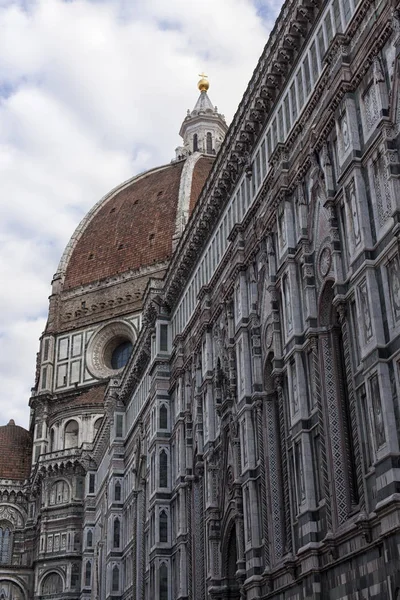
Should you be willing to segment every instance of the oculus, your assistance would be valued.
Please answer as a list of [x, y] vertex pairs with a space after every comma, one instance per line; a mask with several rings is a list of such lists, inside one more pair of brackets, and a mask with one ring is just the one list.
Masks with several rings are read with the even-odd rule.
[[88, 371], [97, 379], [107, 378], [114, 375], [123, 368], [125, 367], [132, 352], [133, 346], [137, 336], [135, 328], [127, 321], [122, 320], [109, 323], [98, 330], [91, 338], [88, 345], [86, 354]]

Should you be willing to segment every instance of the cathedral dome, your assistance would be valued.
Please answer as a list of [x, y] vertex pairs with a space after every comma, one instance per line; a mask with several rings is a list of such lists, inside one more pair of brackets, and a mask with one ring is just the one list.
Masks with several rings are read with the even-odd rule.
[[64, 278], [63, 289], [67, 290], [78, 286], [90, 284], [126, 272], [167, 262], [172, 254], [174, 236], [179, 228], [179, 221], [187, 219], [192, 211], [211, 168], [214, 159], [197, 153], [188, 158], [141, 174], [124, 183], [113, 190], [98, 203], [93, 208], [83, 220], [72, 237], [61, 261], [58, 273]]
[[29, 478], [31, 463], [32, 439], [30, 433], [22, 427], [16, 425], [13, 419], [5, 426], [0, 426], [0, 479], [23, 480]]

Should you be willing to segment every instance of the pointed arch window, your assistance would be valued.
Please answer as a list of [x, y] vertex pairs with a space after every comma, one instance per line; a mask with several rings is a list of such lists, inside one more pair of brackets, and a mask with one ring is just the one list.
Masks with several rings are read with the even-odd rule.
[[64, 435], [64, 449], [74, 448], [78, 446], [79, 425], [76, 420], [70, 420], [67, 424], [65, 428]]
[[90, 529], [87, 533], [87, 547], [90, 548], [93, 546], [93, 534], [91, 530]]
[[56, 451], [55, 450], [55, 432], [54, 428], [52, 428], [50, 434], [50, 452]]
[[159, 487], [164, 488], [168, 487], [168, 458], [167, 453], [165, 450], [161, 450], [159, 457]]
[[168, 516], [165, 510], [161, 510], [159, 517], [159, 542], [164, 543], [168, 542]]
[[199, 151], [198, 150], [198, 135], [196, 134], [194, 134], [193, 139], [193, 152]]
[[101, 423], [103, 419], [103, 417], [99, 417], [94, 423], [93, 428], [94, 435], [92, 436], [95, 438], [98, 431], [100, 427]]
[[12, 555], [12, 535], [13, 531], [11, 526], [8, 522], [4, 522], [0, 524], [0, 565], [10, 564]]
[[213, 152], [212, 140], [212, 136], [211, 132], [207, 132], [206, 139], [206, 149], [207, 153], [212, 154]]
[[71, 589], [75, 589], [79, 588], [79, 582], [80, 576], [79, 567], [76, 563], [72, 565], [71, 574]]
[[91, 582], [92, 566], [90, 561], [88, 561], [86, 562], [85, 571], [85, 587], [89, 587], [91, 586]]
[[160, 405], [159, 414], [159, 428], [162, 429], [167, 429], [168, 427], [168, 410], [165, 404]]
[[59, 504], [68, 503], [69, 499], [69, 487], [66, 481], [61, 480], [54, 483], [51, 489], [50, 494], [50, 505], [55, 505]]
[[113, 536], [113, 547], [115, 548], [119, 548], [120, 544], [120, 529], [121, 531], [120, 521], [117, 517], [114, 521]]
[[74, 551], [79, 551], [81, 546], [81, 537], [79, 533], [75, 533], [74, 536], [74, 546], [73, 544]]
[[116, 564], [113, 568], [112, 573], [112, 592], [118, 592], [119, 590], [119, 568]]
[[121, 501], [122, 493], [121, 484], [118, 480], [115, 484], [114, 491], [114, 498], [115, 502], [119, 502]]
[[166, 564], [162, 563], [159, 569], [159, 599], [162, 600], [168, 600], [168, 568]]
[[62, 593], [63, 589], [63, 583], [60, 575], [56, 573], [51, 573], [43, 580], [42, 593], [44, 595], [51, 595], [55, 594]]

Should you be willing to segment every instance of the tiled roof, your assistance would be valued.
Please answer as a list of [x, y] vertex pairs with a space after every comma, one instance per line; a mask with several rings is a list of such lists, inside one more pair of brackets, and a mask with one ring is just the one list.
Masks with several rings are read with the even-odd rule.
[[[68, 262], [63, 289], [68, 289], [98, 281], [126, 271], [167, 261], [172, 253], [172, 239], [175, 229], [180, 182], [184, 161], [179, 161], [140, 177], [129, 185], [110, 197], [87, 224], [74, 249]], [[202, 157], [197, 163], [194, 170], [190, 202], [190, 209], [192, 210], [210, 169], [213, 159]]]

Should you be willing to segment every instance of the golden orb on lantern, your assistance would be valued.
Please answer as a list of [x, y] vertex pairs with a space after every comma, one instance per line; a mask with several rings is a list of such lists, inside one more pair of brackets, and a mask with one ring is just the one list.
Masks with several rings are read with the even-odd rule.
[[198, 83], [198, 88], [200, 91], [201, 92], [205, 91], [206, 93], [209, 88], [209, 85], [208, 76], [204, 74], [204, 72], [198, 75], [201, 77], [201, 78]]

